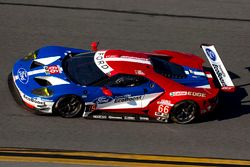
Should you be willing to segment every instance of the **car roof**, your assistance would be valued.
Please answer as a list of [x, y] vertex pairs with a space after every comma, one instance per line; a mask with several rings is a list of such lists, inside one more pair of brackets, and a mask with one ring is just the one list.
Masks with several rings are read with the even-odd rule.
[[97, 51], [94, 57], [94, 58], [96, 64], [103, 72], [109, 76], [111, 76], [122, 73], [123, 74], [144, 75], [154, 72], [153, 67], [153, 66], [150, 60], [150, 56], [155, 55], [157, 54], [151, 53], [138, 52], [122, 50], [100, 50], [102, 51]]

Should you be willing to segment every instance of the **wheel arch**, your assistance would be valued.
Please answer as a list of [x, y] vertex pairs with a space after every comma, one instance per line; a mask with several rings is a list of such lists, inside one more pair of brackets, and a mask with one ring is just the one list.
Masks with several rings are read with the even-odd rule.
[[82, 110], [84, 110], [85, 106], [86, 105], [84, 100], [81, 96], [74, 94], [62, 94], [64, 95], [59, 95], [55, 98], [54, 103], [52, 107], [52, 114], [58, 115], [59, 114], [57, 110], [56, 112], [56, 108], [55, 108], [57, 104], [58, 100], [59, 100], [64, 97], [70, 96], [74, 96], [78, 98], [81, 102], [83, 106], [82, 105]]

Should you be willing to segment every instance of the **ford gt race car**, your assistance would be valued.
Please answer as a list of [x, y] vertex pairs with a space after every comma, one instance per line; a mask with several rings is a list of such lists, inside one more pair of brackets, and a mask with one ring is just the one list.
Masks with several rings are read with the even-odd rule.
[[220, 88], [215, 87], [212, 74], [204, 69], [202, 65], [204, 60], [195, 55], [166, 50], [157, 50], [149, 53], [121, 50], [97, 50], [97, 43], [92, 43], [92, 50], [86, 50], [55, 46], [49, 46], [41, 48], [29, 54], [16, 62], [9, 77], [9, 87], [16, 100], [27, 108], [37, 113], [56, 114], [68, 118], [80, 116], [88, 118], [139, 121], [148, 121], [152, 120], [165, 122], [172, 121], [183, 124], [191, 122], [199, 115], [212, 111], [218, 103], [218, 94], [220, 90], [229, 91], [234, 91], [235, 88], [214, 46], [205, 44], [201, 46], [211, 65], [221, 86]]

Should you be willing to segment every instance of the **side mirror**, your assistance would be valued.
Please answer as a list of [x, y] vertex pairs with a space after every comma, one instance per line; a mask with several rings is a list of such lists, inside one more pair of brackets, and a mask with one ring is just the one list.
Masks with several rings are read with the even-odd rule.
[[105, 86], [101, 88], [104, 95], [105, 94], [107, 96], [112, 96], [113, 95], [111, 91], [112, 90], [110, 90], [106, 87]]
[[91, 45], [91, 50], [93, 51], [97, 51], [98, 49], [99, 42], [92, 42]]

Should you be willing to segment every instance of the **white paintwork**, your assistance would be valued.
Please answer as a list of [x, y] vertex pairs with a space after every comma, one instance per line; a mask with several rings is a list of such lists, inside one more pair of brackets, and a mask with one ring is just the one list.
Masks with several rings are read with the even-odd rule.
[[141, 95], [142, 97], [143, 98], [132, 101], [121, 102], [115, 103], [115, 99], [107, 103], [99, 104], [97, 104], [97, 109], [124, 109], [139, 108], [143, 108], [147, 106], [150, 102], [159, 96], [162, 92], [158, 93], [155, 93], [143, 95]]
[[44, 65], [48, 65], [54, 62], [60, 58], [60, 56], [53, 56], [55, 57], [51, 57], [45, 58], [35, 59], [34, 61], [38, 62]]
[[[212, 67], [222, 87], [225, 87], [230, 86], [234, 87], [234, 85], [223, 63], [219, 55], [214, 46], [215, 45], [202, 45], [202, 48]], [[209, 53], [208, 55], [207, 50], [211, 51], [210, 55]], [[210, 58], [212, 53], [212, 57], [214, 56], [215, 58]]]
[[123, 62], [121, 61], [126, 62], [131, 62], [135, 63], [146, 64], [151, 65], [151, 63], [148, 59], [131, 57], [123, 56], [121, 57], [117, 57], [105, 58], [105, 61], [114, 61]]
[[104, 56], [106, 52], [107, 51], [97, 51], [94, 57], [95, 64], [96, 64], [98, 68], [106, 74], [112, 72], [110, 71], [114, 71], [113, 70], [107, 63], [104, 57]]
[[[36, 70], [27, 72], [28, 76], [29, 76], [41, 73], [45, 73], [45, 69], [38, 69], [40, 70]], [[19, 78], [17, 74], [15, 77], [14, 75], [14, 80], [18, 80]]]
[[201, 86], [197, 86], [194, 88], [208, 88], [208, 89], [212, 87], [209, 85], [203, 85]]
[[203, 72], [197, 71], [193, 71], [193, 74], [196, 75], [201, 76], [205, 76], [205, 73]]

